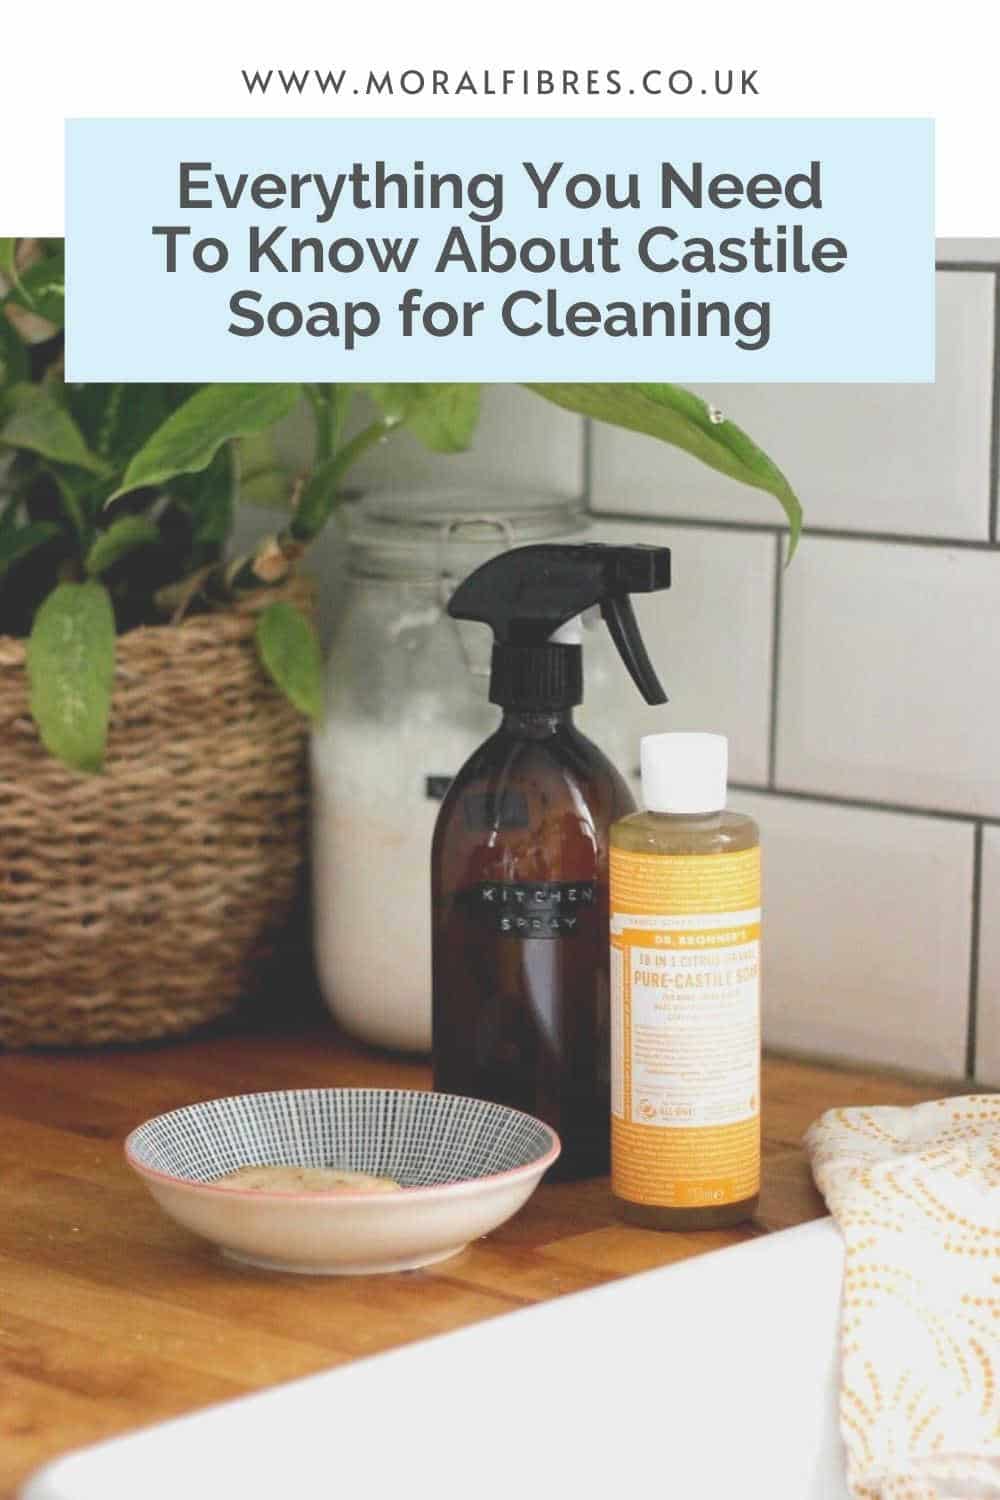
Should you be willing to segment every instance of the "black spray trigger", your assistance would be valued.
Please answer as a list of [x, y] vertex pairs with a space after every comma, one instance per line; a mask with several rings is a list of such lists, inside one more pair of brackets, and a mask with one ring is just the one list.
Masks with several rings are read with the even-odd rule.
[[648, 704], [661, 704], [669, 700], [656, 674], [643, 642], [630, 599], [626, 594], [605, 598], [600, 605], [601, 612], [620, 655], [635, 684]]
[[458, 586], [447, 605], [451, 618], [486, 623], [494, 633], [489, 699], [504, 707], [559, 711], [577, 706], [583, 699], [583, 669], [578, 619], [596, 608], [607, 625], [619, 653], [636, 686], [649, 704], [667, 701], [643, 644], [629, 598], [631, 592], [652, 593], [670, 586], [670, 549], [640, 544], [619, 546], [597, 543], [539, 543], [511, 549], [483, 563]]

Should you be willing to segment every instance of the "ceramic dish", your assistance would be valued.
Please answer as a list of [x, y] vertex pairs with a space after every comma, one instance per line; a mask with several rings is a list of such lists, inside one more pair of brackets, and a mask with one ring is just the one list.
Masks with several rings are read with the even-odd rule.
[[[314, 1089], [241, 1095], [195, 1104], [155, 1117], [131, 1133], [125, 1144], [126, 1159], [167, 1214], [235, 1259], [271, 1269], [322, 1274], [372, 1273], [412, 1269], [443, 1260], [503, 1223], [523, 1205], [562, 1148], [554, 1130], [527, 1114], [485, 1101], [429, 1092], [367, 1089]], [[246, 1165], [330, 1166], [393, 1178], [403, 1190], [378, 1194], [242, 1190], [214, 1185], [212, 1180]]]

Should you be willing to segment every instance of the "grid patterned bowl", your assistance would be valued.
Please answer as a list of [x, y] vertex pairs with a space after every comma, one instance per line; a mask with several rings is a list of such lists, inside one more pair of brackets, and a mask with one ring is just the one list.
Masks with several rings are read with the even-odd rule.
[[[125, 1143], [125, 1157], [169, 1216], [237, 1260], [277, 1270], [334, 1274], [354, 1274], [414, 1269], [455, 1255], [473, 1239], [494, 1230], [522, 1206], [561, 1150], [557, 1134], [536, 1118], [491, 1102], [436, 1093], [385, 1089], [314, 1089], [241, 1095], [195, 1104], [156, 1117], [134, 1130]], [[329, 1166], [391, 1177], [405, 1190], [395, 1194], [294, 1193], [218, 1187], [212, 1180], [245, 1165]]]

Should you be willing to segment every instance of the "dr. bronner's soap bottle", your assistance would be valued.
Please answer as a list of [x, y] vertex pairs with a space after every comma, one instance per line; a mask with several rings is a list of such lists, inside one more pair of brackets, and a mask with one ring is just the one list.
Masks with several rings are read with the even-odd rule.
[[758, 827], [748, 816], [726, 810], [727, 742], [723, 735], [672, 732], [644, 738], [640, 744], [644, 811], [621, 818], [611, 829], [610, 884], [612, 1037], [612, 1190], [629, 1222], [662, 1229], [721, 1227], [752, 1217], [758, 1201], [760, 1177], [760, 854]]

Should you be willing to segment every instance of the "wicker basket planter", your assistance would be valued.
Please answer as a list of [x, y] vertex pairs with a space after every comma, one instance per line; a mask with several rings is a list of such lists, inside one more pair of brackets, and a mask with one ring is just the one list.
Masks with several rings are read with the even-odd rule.
[[289, 917], [303, 855], [306, 803], [306, 725], [267, 678], [255, 656], [253, 605], [162, 626], [137, 629], [120, 638], [106, 769], [99, 777], [68, 771], [43, 749], [29, 714], [24, 641], [0, 636], [0, 1045], [11, 1047], [147, 1040], [183, 1032], [232, 1010]]

